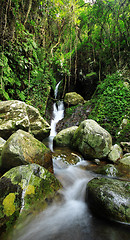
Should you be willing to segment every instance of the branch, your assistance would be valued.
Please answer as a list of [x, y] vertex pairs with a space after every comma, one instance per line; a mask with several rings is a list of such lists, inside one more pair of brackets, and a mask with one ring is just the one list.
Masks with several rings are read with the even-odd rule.
[[29, 2], [28, 11], [27, 11], [24, 23], [24, 27], [27, 21], [28, 17], [28, 16], [30, 12], [32, 5], [32, 0], [29, 0]]

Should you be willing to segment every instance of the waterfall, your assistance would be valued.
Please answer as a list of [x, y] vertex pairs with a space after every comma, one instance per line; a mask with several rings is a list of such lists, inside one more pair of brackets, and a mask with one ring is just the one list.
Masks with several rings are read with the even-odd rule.
[[[25, 225], [24, 229], [22, 231], [18, 231], [18, 235], [14, 239], [21, 240], [65, 240], [65, 239], [69, 240], [76, 239], [77, 234], [76, 229], [78, 226], [78, 229], [82, 229], [82, 223], [84, 226], [84, 220], [86, 224], [86, 222], [87, 206], [84, 200], [85, 193], [86, 189], [86, 185], [89, 180], [93, 178], [93, 174], [87, 174], [87, 172], [75, 166], [71, 166], [66, 169], [58, 170], [57, 168], [56, 175], [61, 181], [63, 188], [61, 192], [64, 197], [64, 201], [60, 203], [55, 203], [44, 211], [39, 214], [34, 220]], [[71, 233], [74, 236], [71, 239]], [[79, 236], [78, 240], [82, 239]], [[69, 235], [66, 239], [66, 237], [69, 233]]]
[[[51, 129], [49, 139], [49, 147], [53, 152], [53, 139], [56, 135], [57, 134], [56, 129], [56, 125], [60, 120], [64, 118], [64, 106], [63, 101], [59, 100], [58, 102], [53, 104], [53, 110], [51, 124]], [[54, 93], [55, 99], [57, 98], [59, 85], [60, 85], [61, 81], [56, 85], [56, 87]]]

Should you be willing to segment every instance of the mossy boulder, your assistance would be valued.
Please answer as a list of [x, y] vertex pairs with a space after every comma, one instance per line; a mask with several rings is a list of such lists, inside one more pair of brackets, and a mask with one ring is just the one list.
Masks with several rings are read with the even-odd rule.
[[72, 126], [74, 127], [67, 128], [61, 131], [55, 136], [53, 142], [54, 140], [54, 146], [69, 146], [71, 145], [71, 141], [75, 132], [76, 131], [78, 127], [76, 126]]
[[21, 212], [26, 210], [26, 211], [30, 209], [32, 205], [36, 205], [40, 204], [40, 201], [42, 201], [43, 208], [47, 206], [47, 202], [52, 199], [55, 195], [57, 191], [61, 186], [61, 185], [57, 179], [55, 178], [53, 174], [52, 174], [44, 168], [39, 165], [35, 164], [28, 164], [30, 165], [25, 165], [16, 167], [11, 169], [0, 178], [0, 227], [1, 227], [5, 224], [8, 226], [12, 224], [18, 217]]
[[119, 160], [119, 164], [124, 165], [122, 166], [126, 167], [130, 168], [130, 155], [129, 154], [125, 154], [122, 159]]
[[97, 158], [101, 159], [106, 157], [110, 151], [110, 150], [112, 146], [112, 138], [110, 134], [104, 129], [95, 121], [90, 119], [86, 120], [84, 120], [79, 126], [75, 132], [73, 137], [72, 140], [72, 147], [78, 151], [79, 150], [82, 155], [86, 158]]
[[111, 150], [109, 154], [108, 155], [108, 159], [113, 162], [115, 163], [115, 162], [123, 156], [123, 152], [121, 147], [117, 144], [115, 144], [115, 145], [111, 147]]
[[15, 100], [11, 100], [9, 101], [1, 101], [0, 104], [0, 137], [1, 137], [7, 140], [13, 133], [19, 129], [30, 132], [31, 133], [37, 138], [40, 140], [48, 136], [49, 136], [50, 130], [50, 126], [41, 116], [38, 110], [35, 108], [21, 101]]
[[64, 98], [64, 103], [68, 106], [73, 106], [77, 105], [81, 103], [82, 105], [84, 102], [84, 98], [80, 95], [75, 92], [69, 92], [68, 94], [67, 92]]
[[22, 130], [18, 130], [18, 131], [11, 135], [9, 139], [6, 142], [3, 148], [1, 155], [1, 162], [2, 160], [1, 167], [2, 169], [9, 170], [10, 168], [18, 166], [24, 164], [32, 163], [36, 163], [48, 169], [48, 170], [52, 170], [52, 155], [50, 149], [45, 146], [45, 145], [35, 138], [29, 133], [26, 132]]
[[5, 146], [3, 145], [7, 142], [2, 138], [0, 137], [0, 155], [1, 153], [3, 148]]
[[95, 178], [90, 181], [87, 186], [87, 200], [92, 211], [96, 214], [104, 218], [106, 218], [112, 220], [126, 223], [130, 223], [130, 200], [129, 196], [130, 190], [130, 182], [123, 181], [112, 179], [106, 178], [102, 178], [98, 177], [100, 178]]

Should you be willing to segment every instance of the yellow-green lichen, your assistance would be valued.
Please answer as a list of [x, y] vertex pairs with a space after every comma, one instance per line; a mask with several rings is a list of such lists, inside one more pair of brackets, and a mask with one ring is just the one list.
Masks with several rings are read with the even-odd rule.
[[25, 196], [27, 195], [34, 194], [35, 194], [35, 189], [33, 185], [28, 185], [26, 189]]
[[15, 194], [14, 193], [10, 193], [10, 195], [9, 193], [3, 201], [4, 210], [4, 214], [6, 214], [6, 216], [11, 216], [15, 211], [15, 204], [14, 206]]

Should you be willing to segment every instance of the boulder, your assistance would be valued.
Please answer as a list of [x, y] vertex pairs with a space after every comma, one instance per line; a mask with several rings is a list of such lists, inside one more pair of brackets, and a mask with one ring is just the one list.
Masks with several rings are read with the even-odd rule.
[[2, 169], [9, 170], [10, 168], [18, 166], [23, 164], [36, 163], [50, 170], [52, 169], [52, 155], [50, 149], [48, 149], [45, 145], [35, 138], [29, 133], [26, 132], [22, 130], [18, 130], [18, 131], [11, 135], [9, 139], [6, 142], [3, 148], [1, 156], [2, 165], [1, 166]]
[[3, 145], [7, 142], [2, 138], [0, 137], [0, 155], [1, 153], [3, 148], [5, 146]]
[[[31, 206], [35, 204], [35, 209], [39, 204], [42, 208], [46, 207], [47, 203], [47, 201], [51, 200], [54, 196], [56, 192], [61, 186], [61, 185], [57, 179], [55, 178], [53, 174], [52, 174], [44, 168], [36, 164], [28, 164], [30, 165], [25, 165], [16, 167], [11, 169], [3, 175], [0, 179], [0, 227], [6, 223], [8, 226], [12, 224], [23, 210], [28, 210]], [[43, 203], [40, 205], [40, 201]]]
[[78, 127], [76, 126], [72, 126], [74, 127], [67, 128], [61, 131], [55, 136], [53, 142], [54, 140], [54, 146], [69, 146], [71, 145], [71, 141], [75, 132], [76, 131]]
[[108, 159], [113, 162], [115, 163], [115, 162], [123, 156], [123, 152], [121, 147], [117, 144], [115, 144], [115, 145], [111, 147], [111, 150], [109, 154], [108, 155]]
[[81, 154], [86, 158], [97, 158], [101, 159], [106, 157], [110, 151], [110, 150], [112, 146], [112, 139], [111, 135], [96, 122], [94, 120], [88, 119], [89, 120], [84, 120], [79, 126], [77, 130], [76, 130], [72, 139], [72, 143], [71, 143], [73, 148], [80, 151]]
[[107, 218], [111, 220], [127, 223], [130, 223], [130, 200], [129, 196], [130, 190], [130, 182], [123, 181], [112, 179], [106, 178], [102, 178], [98, 177], [100, 178], [95, 178], [90, 181], [87, 186], [87, 200], [92, 211], [100, 216], [104, 218]]
[[70, 93], [66, 93], [64, 100], [64, 103], [68, 106], [73, 106], [77, 105], [81, 103], [82, 105], [84, 102], [84, 98], [80, 95], [75, 92], [68, 92]]
[[35, 108], [29, 105], [28, 105], [21, 101], [15, 100], [11, 100], [9, 101], [1, 101], [0, 104], [0, 137], [1, 137], [7, 140], [13, 133], [19, 129], [30, 132], [31, 133], [40, 140], [48, 136], [49, 136], [50, 131], [50, 127], [48, 123], [42, 118], [38, 110]]
[[126, 167], [130, 168], [130, 155], [129, 154], [125, 154], [122, 159], [119, 160], [119, 164], [124, 165], [122, 166]]

